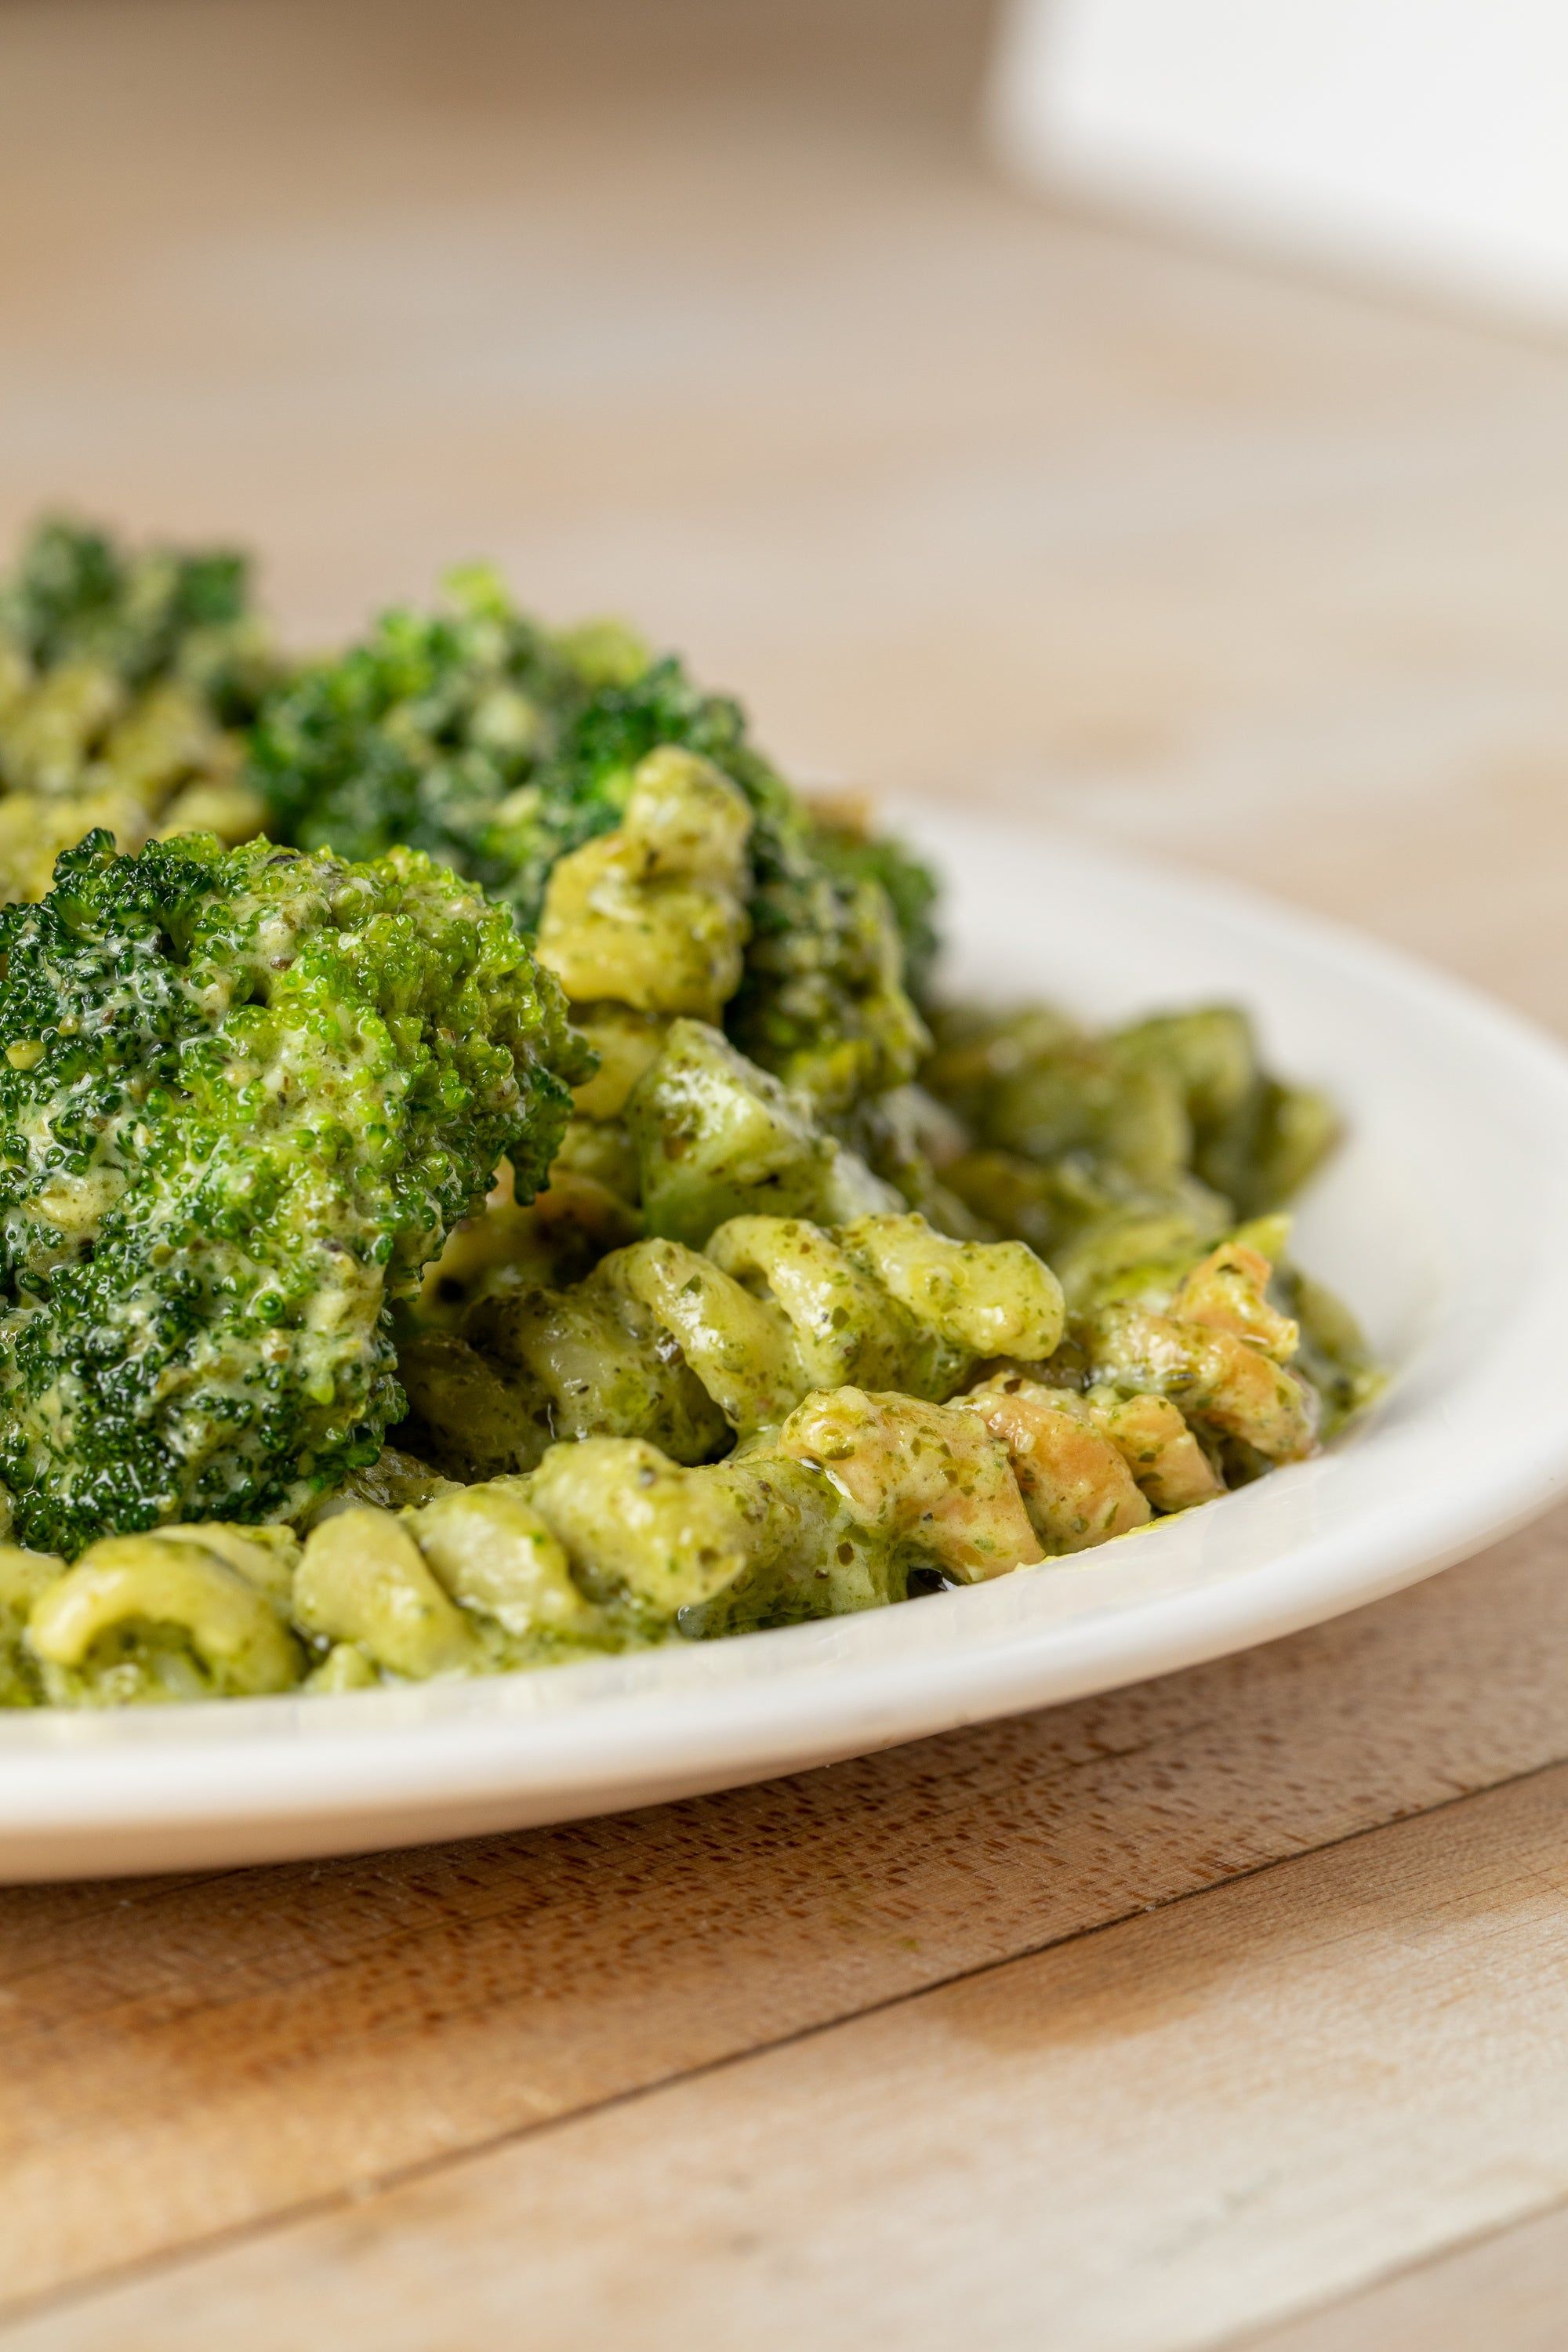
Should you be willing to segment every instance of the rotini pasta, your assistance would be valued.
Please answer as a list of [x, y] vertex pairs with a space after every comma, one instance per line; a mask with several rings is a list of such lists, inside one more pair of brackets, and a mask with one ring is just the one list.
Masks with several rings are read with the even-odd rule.
[[109, 829], [125, 850], [137, 848], [156, 835], [201, 829], [238, 843], [262, 829], [262, 800], [244, 773], [244, 747], [232, 721], [248, 707], [269, 671], [262, 638], [244, 612], [244, 565], [228, 555], [184, 557], [156, 550], [125, 560], [97, 535], [55, 524], [36, 532], [19, 574], [0, 596], [0, 901], [40, 898], [48, 888], [56, 858], [99, 825]]
[[1218, 1444], [1243, 1448], [1236, 1461], [1274, 1465], [1304, 1458], [1317, 1443], [1318, 1401], [1312, 1387], [1287, 1366], [1298, 1345], [1298, 1328], [1271, 1307], [1262, 1294], [1271, 1268], [1245, 1243], [1223, 1244], [1182, 1278], [1163, 1312], [1143, 1304], [1106, 1306], [1084, 1320], [1078, 1332], [1090, 1381], [1122, 1395], [1154, 1394], [1178, 1404], [1189, 1424]]
[[555, 971], [571, 1001], [581, 1005], [608, 1001], [645, 1014], [686, 1014], [714, 1023], [738, 985], [749, 927], [745, 850], [752, 818], [744, 796], [716, 767], [695, 753], [667, 746], [649, 753], [636, 769], [622, 825], [560, 859], [547, 887], [539, 929], [539, 958]]
[[1062, 1335], [1062, 1297], [1052, 1275], [1021, 1243], [955, 1243], [910, 1214], [868, 1216], [829, 1232], [805, 1219], [752, 1215], [726, 1221], [700, 1251], [651, 1236], [605, 1258], [576, 1289], [491, 1295], [471, 1310], [464, 1335], [410, 1342], [400, 1360], [414, 1407], [410, 1441], [444, 1468], [468, 1476], [531, 1468], [554, 1438], [647, 1435], [678, 1462], [710, 1460], [730, 1439], [778, 1424], [812, 1388], [869, 1384], [938, 1401], [954, 1393], [977, 1361], [988, 1356], [1048, 1357]]
[[637, 1190], [647, 1232], [700, 1247], [726, 1218], [747, 1212], [802, 1215], [829, 1225], [904, 1205], [895, 1188], [875, 1176], [858, 1156], [821, 1128], [806, 1103], [736, 1051], [716, 1028], [679, 1019], [628, 1097], [625, 1115], [637, 1164]]
[[937, 1049], [922, 1075], [923, 1083], [963, 1117], [979, 1144], [1036, 1167], [1052, 1167], [1073, 1156], [1149, 1187], [1169, 1187], [1191, 1173], [1242, 1216], [1270, 1207], [1298, 1189], [1332, 1145], [1338, 1122], [1324, 1097], [1282, 1085], [1263, 1070], [1247, 1016], [1232, 1007], [1209, 1007], [1146, 1020], [1096, 1038], [1054, 1013], [1034, 1009], [1013, 1014], [950, 1013], [939, 1023]]
[[203, 1524], [102, 1539], [38, 1593], [28, 1615], [26, 1641], [51, 1704], [109, 1704], [134, 1697], [261, 1695], [289, 1688], [300, 1678], [304, 1654], [289, 1625], [293, 1568], [300, 1549], [287, 1530]]
[[[909, 1217], [885, 1216], [829, 1234], [799, 1219], [731, 1220], [703, 1253], [653, 1240], [607, 1257], [575, 1294], [579, 1348], [586, 1313], [632, 1314], [599, 1340], [609, 1379], [651, 1339], [650, 1361], [679, 1362], [711, 1412], [710, 1452], [741, 1434], [729, 1458], [680, 1461], [640, 1432], [605, 1433], [598, 1391], [573, 1439], [533, 1446], [529, 1469], [458, 1484], [391, 1450], [321, 1510], [301, 1542], [286, 1529], [195, 1525], [99, 1542], [75, 1562], [0, 1549], [0, 1686], [12, 1703], [79, 1704], [366, 1687], [376, 1682], [489, 1673], [678, 1636], [690, 1639], [885, 1605], [921, 1579], [965, 1584], [1087, 1549], [1221, 1494], [1226, 1479], [1311, 1444], [1310, 1391], [1289, 1368], [1297, 1328], [1267, 1299], [1268, 1263], [1248, 1241], [1227, 1242], [1188, 1270], [1162, 1306], [1112, 1306], [1064, 1330], [1060, 1296], [1046, 1268], [1019, 1264], [1020, 1245], [957, 1244]], [[511, 1366], [513, 1399], [562, 1380], [564, 1293], [553, 1301], [548, 1349]], [[966, 1386], [987, 1352], [1027, 1355], [1034, 1369], [1000, 1369]], [[526, 1300], [490, 1301], [490, 1323], [515, 1322]], [[626, 1420], [652, 1412], [646, 1391]]]
[[1280, 1202], [1313, 1171], [1337, 1132], [1325, 1098], [1271, 1076], [1245, 1014], [1213, 1005], [1091, 1033], [1047, 1006], [984, 1013], [932, 999], [934, 880], [849, 803], [809, 808], [750, 741], [742, 713], [612, 623], [552, 633], [519, 614], [494, 573], [469, 569], [439, 615], [390, 614], [349, 655], [280, 676], [255, 632], [234, 558], [125, 554], [98, 534], [47, 526], [0, 599], [0, 1705], [89, 1706], [330, 1691], [485, 1673], [853, 1612], [1086, 1552], [1309, 1454], [1375, 1393], [1379, 1375], [1347, 1310], [1288, 1261]]

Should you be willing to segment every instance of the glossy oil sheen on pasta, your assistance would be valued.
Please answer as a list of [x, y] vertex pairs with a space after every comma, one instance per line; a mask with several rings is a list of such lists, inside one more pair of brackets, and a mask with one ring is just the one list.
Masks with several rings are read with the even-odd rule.
[[862, 1610], [1081, 1553], [1310, 1454], [1368, 1400], [1377, 1381], [1348, 1310], [1289, 1262], [1285, 1203], [1333, 1145], [1330, 1107], [1264, 1070], [1245, 1013], [1212, 1005], [1090, 1034], [1057, 1009], [950, 1005], [932, 982], [934, 878], [853, 806], [809, 806], [750, 741], [742, 714], [614, 624], [551, 633], [519, 614], [491, 574], [463, 573], [434, 616], [393, 614], [335, 659], [293, 667], [272, 649], [232, 556], [126, 552], [95, 532], [47, 525], [0, 595], [0, 1704], [72, 1706], [268, 1694], [498, 1671]]

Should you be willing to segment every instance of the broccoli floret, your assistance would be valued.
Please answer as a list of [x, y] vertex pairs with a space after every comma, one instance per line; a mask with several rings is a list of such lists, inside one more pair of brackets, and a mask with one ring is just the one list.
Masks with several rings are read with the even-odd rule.
[[857, 860], [824, 840], [791, 787], [750, 740], [740, 706], [698, 688], [673, 657], [654, 661], [628, 633], [605, 623], [554, 636], [517, 613], [490, 572], [458, 575], [452, 612], [432, 618], [390, 614], [361, 647], [308, 671], [266, 706], [255, 734], [251, 776], [268, 804], [271, 828], [295, 842], [361, 856], [409, 841], [479, 882], [532, 935], [551, 871], [559, 857], [620, 823], [638, 761], [660, 745], [676, 745], [707, 757], [743, 790], [753, 810], [751, 940], [742, 984], [725, 1023], [744, 1052], [832, 1108], [910, 1077], [926, 1037], [903, 986], [904, 952], [894, 914], [904, 911], [919, 954], [928, 951], [930, 884], [920, 869], [889, 848]]
[[903, 944], [903, 982], [917, 1003], [924, 1003], [940, 943], [933, 917], [940, 889], [933, 872], [895, 836], [872, 834], [862, 823], [817, 822], [810, 843], [816, 856], [833, 873], [851, 882], [873, 881], [879, 885], [888, 899]]
[[423, 855], [400, 848], [368, 865], [255, 842], [234, 850], [195, 835], [121, 857], [101, 832], [62, 857], [45, 901], [0, 912], [0, 1476], [15, 1496], [19, 1540], [69, 1554], [98, 1536], [184, 1518], [254, 1519], [291, 1515], [377, 1454], [385, 1428], [403, 1413], [388, 1312], [510, 1156], [520, 1199], [542, 1184], [591, 1055], [567, 1025], [563, 1000], [500, 909]]
[[[523, 929], [531, 929], [552, 856], [616, 822], [616, 810], [558, 811], [534, 781], [601, 674], [609, 654], [601, 635], [574, 660], [571, 640], [556, 641], [513, 609], [491, 574], [476, 569], [452, 577], [452, 610], [427, 617], [403, 611], [384, 614], [366, 640], [339, 657], [312, 664], [265, 705], [253, 735], [250, 774], [267, 804], [270, 830], [305, 847], [330, 847], [349, 857], [372, 857], [400, 843], [420, 848], [507, 902]], [[626, 643], [623, 664], [646, 667], [647, 653]]]
[[262, 805], [238, 777], [243, 751], [236, 730], [247, 721], [274, 671], [258, 625], [248, 615], [246, 561], [231, 551], [126, 551], [100, 532], [50, 520], [33, 532], [15, 573], [0, 583], [0, 901], [40, 898], [48, 887], [55, 856], [100, 824], [112, 830], [123, 849], [136, 850], [156, 832], [204, 828], [237, 840], [260, 827]]

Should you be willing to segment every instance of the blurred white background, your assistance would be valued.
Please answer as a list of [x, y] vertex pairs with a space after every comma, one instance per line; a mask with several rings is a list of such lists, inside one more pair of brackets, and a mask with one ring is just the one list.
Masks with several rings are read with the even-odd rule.
[[1561, 0], [1009, 0], [999, 24], [990, 114], [999, 150], [1017, 171], [1049, 186], [1083, 190], [1236, 239], [1375, 271], [1526, 315], [1568, 320], [1568, 16]]

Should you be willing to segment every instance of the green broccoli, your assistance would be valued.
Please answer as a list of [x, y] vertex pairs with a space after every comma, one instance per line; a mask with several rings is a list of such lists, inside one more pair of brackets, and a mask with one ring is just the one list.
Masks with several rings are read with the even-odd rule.
[[742, 982], [726, 1024], [745, 1053], [833, 1109], [909, 1077], [926, 1039], [903, 984], [905, 951], [894, 914], [903, 908], [918, 954], [927, 952], [930, 877], [894, 853], [852, 855], [816, 827], [806, 807], [751, 741], [738, 704], [698, 689], [675, 658], [653, 661], [631, 635], [608, 623], [552, 635], [518, 613], [491, 572], [475, 570], [453, 576], [451, 611], [426, 619], [403, 612], [385, 615], [364, 644], [306, 671], [266, 704], [254, 734], [250, 773], [278, 834], [300, 845], [368, 856], [400, 840], [419, 846], [483, 886], [531, 936], [556, 859], [620, 823], [637, 763], [658, 745], [677, 745], [710, 759], [744, 791], [753, 809], [752, 936]]
[[399, 848], [371, 863], [192, 835], [121, 857], [100, 832], [62, 857], [46, 899], [0, 912], [0, 1472], [15, 1498], [18, 1540], [70, 1554], [106, 1531], [141, 1530], [178, 1517], [253, 1520], [291, 1515], [376, 1456], [385, 1428], [402, 1414], [389, 1312], [510, 1156], [520, 1199], [541, 1186], [591, 1056], [567, 1024], [563, 999], [499, 908], [419, 853]]
[[236, 840], [259, 829], [260, 801], [239, 779], [242, 752], [237, 730], [248, 721], [273, 671], [258, 625], [247, 612], [246, 561], [226, 550], [188, 555], [159, 548], [131, 553], [98, 531], [50, 520], [32, 533], [14, 574], [0, 583], [0, 901], [40, 898], [48, 887], [55, 857], [99, 824], [113, 831], [122, 849], [135, 850], [157, 832], [210, 828]]
[[933, 918], [940, 889], [932, 871], [896, 837], [873, 833], [866, 822], [820, 814], [810, 839], [813, 854], [831, 872], [850, 883], [875, 881], [886, 896], [903, 944], [903, 982], [917, 1003], [925, 1002], [940, 942]]
[[[251, 742], [251, 775], [268, 807], [269, 829], [300, 845], [363, 859], [402, 844], [420, 848], [506, 902], [525, 931], [535, 924], [543, 884], [555, 855], [617, 822], [614, 806], [574, 808], [542, 786], [539, 773], [606, 667], [617, 674], [602, 635], [579, 667], [570, 640], [555, 640], [515, 611], [491, 574], [477, 569], [452, 576], [452, 609], [430, 617], [397, 611], [383, 615], [366, 640], [338, 657], [313, 663], [265, 704]], [[646, 652], [626, 639], [620, 649], [623, 670], [647, 667]]]

